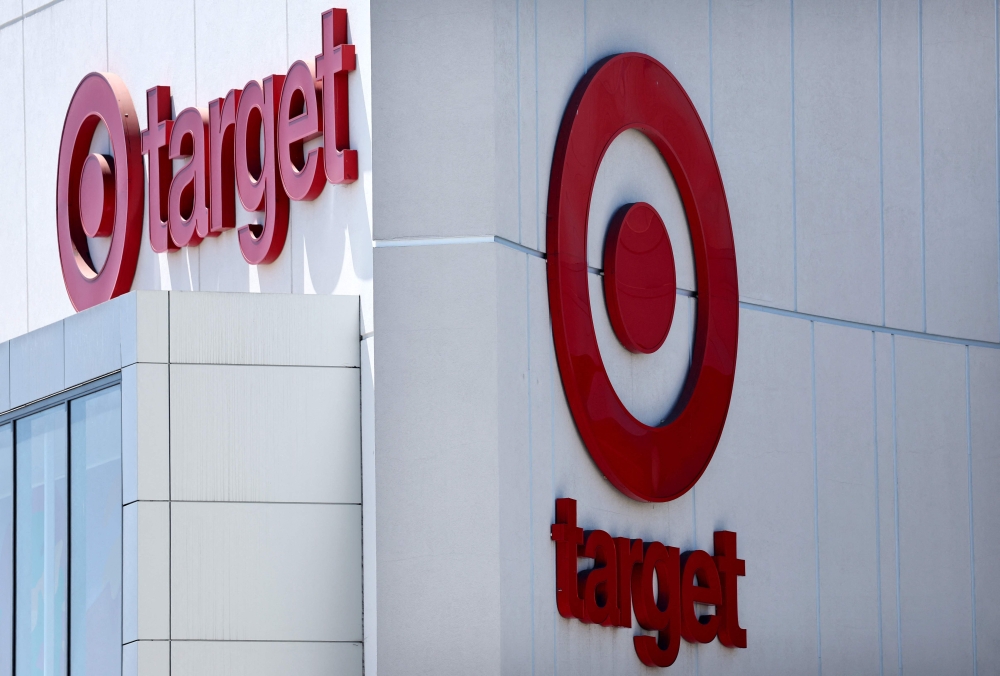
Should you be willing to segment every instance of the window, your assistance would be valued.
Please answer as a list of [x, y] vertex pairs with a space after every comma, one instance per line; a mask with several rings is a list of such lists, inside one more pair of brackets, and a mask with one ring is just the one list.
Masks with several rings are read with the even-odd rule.
[[4, 416], [0, 425], [0, 676], [121, 676], [122, 622], [122, 519], [121, 390], [113, 378]]
[[67, 673], [68, 634], [67, 630], [68, 592], [68, 488], [66, 405], [62, 404], [16, 421], [16, 550], [15, 661], [17, 676], [53, 676]]
[[122, 570], [121, 392], [119, 387], [112, 387], [70, 402], [71, 467], [70, 516], [71, 552], [70, 580], [71, 674], [75, 676], [116, 676], [121, 673]]

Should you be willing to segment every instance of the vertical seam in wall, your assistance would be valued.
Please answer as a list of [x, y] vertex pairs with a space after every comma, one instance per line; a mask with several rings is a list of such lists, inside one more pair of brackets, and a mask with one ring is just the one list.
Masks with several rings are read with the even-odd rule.
[[902, 663], [901, 608], [900, 556], [899, 505], [898, 456], [897, 415], [896, 366], [895, 334], [891, 334], [891, 374], [892, 396], [892, 423], [893, 457], [894, 505], [895, 550], [896, 596], [897, 652], [897, 673], [902, 676], [903, 672]]
[[[194, 73], [194, 90], [196, 103], [201, 100], [198, 97], [198, 76], [197, 39], [197, 0], [192, 0], [193, 41]], [[199, 286], [200, 284], [200, 269], [199, 271]]]
[[[995, 30], [994, 34], [995, 46], [995, 90], [996, 94], [995, 109], [995, 154], [997, 225], [997, 243], [998, 265], [1000, 267], [1000, 13], [997, 0], [994, 0], [994, 8]], [[998, 319], [1000, 319], [1000, 268], [998, 267]]]
[[[532, 408], [531, 329], [531, 293], [530, 258], [524, 255], [526, 290], [526, 356], [527, 418], [528, 482], [528, 513], [530, 626], [531, 638], [531, 674], [535, 674], [536, 651], [535, 582], [535, 548], [533, 528], [534, 521], [533, 506], [534, 495], [533, 490], [534, 479], [533, 466], [533, 412]], [[515, 0], [515, 17], [517, 92], [517, 202], [518, 241], [523, 244], [522, 226], [523, 212], [522, 177], [521, 100], [520, 0]]]
[[[874, 466], [875, 498], [876, 569], [878, 628], [879, 662], [879, 675], [883, 676], [884, 672], [883, 612], [882, 601], [881, 532], [879, 462], [878, 425], [877, 351], [876, 332], [872, 331], [872, 380], [873, 414]], [[881, 13], [881, 0], [879, 6]]]
[[920, 221], [922, 280], [922, 299], [923, 331], [927, 333], [927, 295], [926, 272], [926, 246], [925, 221], [926, 199], [925, 195], [924, 136], [923, 57], [922, 53], [923, 41], [922, 18], [922, 0], [918, 0], [918, 103], [919, 125], [920, 169], [921, 202]]
[[534, 1], [534, 97], [535, 109], [534, 130], [535, 142], [534, 146], [535, 166], [535, 210], [536, 232], [536, 248], [542, 251], [542, 245], [540, 227], [541, 220], [540, 211], [539, 178], [539, 105], [538, 68], [538, 33], [537, 0]]
[[965, 348], [966, 409], [967, 437], [968, 483], [969, 532], [970, 548], [971, 590], [973, 672], [974, 676], [978, 675], [978, 667], [976, 601], [976, 583], [974, 533], [972, 447], [971, 404], [970, 351], [968, 344]]
[[821, 601], [820, 562], [820, 542], [818, 510], [819, 506], [818, 485], [818, 459], [817, 436], [817, 402], [815, 344], [815, 322], [810, 322], [811, 354], [812, 418], [812, 446], [814, 466], [814, 536], [816, 561], [817, 647], [817, 660], [818, 674], [822, 676]]
[[26, 58], [25, 33], [24, 4], [21, 0], [22, 72], [22, 145], [24, 169], [24, 203], [25, 211], [24, 215], [25, 257], [25, 333], [30, 329], [30, 280], [29, 267], [30, 263], [29, 250], [29, 239], [28, 170], [27, 149], [28, 145], [27, 132], [27, 118], [26, 107], [27, 103], [26, 88]]
[[515, 0], [515, 56], [516, 78], [516, 102], [517, 172], [517, 193], [518, 211], [517, 215], [518, 233], [518, 243], [524, 245], [522, 230], [522, 218], [521, 151], [521, 71], [520, 34], [519, 30], [520, 24], [520, 0]]
[[167, 421], [168, 459], [168, 530], [167, 536], [168, 542], [168, 669], [172, 672], [172, 608], [173, 604], [172, 573], [172, 548], [173, 544], [172, 519], [172, 441], [171, 436], [172, 432], [171, 417], [171, 386], [172, 366], [170, 338], [171, 334], [170, 327], [172, 316], [172, 305], [170, 296], [172, 292], [168, 292], [167, 303], [167, 407], [168, 417]]
[[878, 107], [879, 129], [879, 181], [880, 203], [880, 245], [881, 267], [881, 298], [882, 326], [886, 325], [885, 241], [885, 224], [884, 177], [884, 154], [883, 150], [884, 138], [883, 91], [883, 69], [882, 56], [883, 48], [882, 41], [883, 37], [882, 18], [882, 0], [878, 0], [877, 4], [878, 36]]
[[791, 151], [792, 197], [793, 265], [793, 309], [798, 311], [798, 277], [797, 254], [797, 194], [796, 171], [796, 136], [795, 113], [795, 45], [794, 22], [794, 0], [790, 0], [790, 83], [791, 105]]
[[714, 79], [713, 56], [713, 26], [712, 15], [713, 11], [712, 0], [708, 0], [708, 37], [709, 59], [709, 133], [710, 141], [714, 144]]

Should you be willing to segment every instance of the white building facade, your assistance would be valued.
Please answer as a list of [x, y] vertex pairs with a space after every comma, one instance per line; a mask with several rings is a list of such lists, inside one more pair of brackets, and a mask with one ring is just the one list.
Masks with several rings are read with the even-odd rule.
[[[608, 2], [603, 0], [345, 1], [346, 37], [324, 46], [324, 4], [297, 0], [232, 1], [0, 0], [0, 487], [0, 674], [563, 674], [648, 674], [636, 637], [660, 635], [673, 674], [987, 674], [1000, 672], [1000, 147], [1000, 22], [996, 2], [931, 0]], [[737, 317], [738, 347], [722, 404], [725, 424], [687, 490], [644, 502], [606, 471], [573, 398], [553, 309], [557, 171], [581, 160], [564, 143], [590, 76], [624, 52], [643, 54], [674, 77], [697, 124], [673, 139], [703, 141], [725, 194], [712, 202], [729, 229], [736, 285], [707, 289], [690, 175], [636, 125], [608, 139], [576, 225], [583, 236], [576, 268], [585, 285], [600, 364], [630, 425], [642, 430], [669, 426], [684, 412], [706, 342], [699, 326], [720, 292]], [[263, 92], [258, 114], [232, 104], [236, 151], [221, 143], [221, 161], [251, 174], [213, 193], [211, 162], [187, 193], [176, 177], [191, 176], [184, 144], [152, 169], [154, 133], [129, 150], [142, 163], [142, 189], [114, 207], [115, 233], [96, 227], [111, 211], [88, 213], [87, 168], [67, 172], [70, 198], [62, 200], [61, 144], [78, 85], [95, 71], [119, 77], [136, 119], [99, 125], [82, 157], [103, 156], [111, 182], [135, 168], [115, 146], [115, 123], [133, 143], [163, 120], [164, 149], [190, 107], [205, 109], [235, 89]], [[610, 303], [604, 254], [622, 206], [642, 201], [662, 219], [673, 257], [672, 320], [664, 342], [649, 353], [625, 349]], [[725, 631], [701, 644], [621, 601], [626, 590], [642, 605], [656, 541], [680, 552], [707, 552], [724, 590], [735, 584], [745, 648]], [[575, 500], [579, 571], [610, 567], [588, 543], [597, 533], [644, 542], [626, 574], [569, 590], [557, 573], [557, 549], [574, 537], [556, 500]], [[287, 232], [265, 261], [246, 252], [283, 218], [275, 186], [294, 192], [274, 153], [286, 146], [299, 173], [317, 148], [340, 158], [349, 177], [323, 165], [310, 199], [287, 199]], [[64, 269], [103, 274], [134, 201], [135, 271], [100, 303], [79, 303]], [[267, 87], [291, 89], [299, 61], [313, 69], [324, 125], [290, 143], [281, 119], [310, 111], [308, 91], [283, 114]], [[735, 613], [724, 601], [696, 605], [664, 588], [699, 555], [667, 551], [656, 574], [662, 612]], [[213, 217], [232, 198], [236, 228], [191, 237], [200, 193]], [[608, 611], [611, 593], [622, 607], [615, 627], [567, 611], [560, 598]], [[178, 181], [176, 230], [164, 181], [159, 220], [149, 176], [169, 169]], [[735, 532], [745, 574], [728, 573], [719, 532]], [[616, 102], [650, 93], [623, 76], [606, 87]], [[146, 91], [169, 86], [169, 104], [157, 120]], [[268, 182], [257, 212], [250, 192]], [[64, 213], [75, 240], [59, 239]]]

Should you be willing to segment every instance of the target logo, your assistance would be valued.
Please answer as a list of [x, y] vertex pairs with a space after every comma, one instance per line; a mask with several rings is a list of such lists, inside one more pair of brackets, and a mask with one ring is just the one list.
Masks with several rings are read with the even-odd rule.
[[[111, 73], [92, 73], [84, 77], [71, 100], [61, 137], [57, 191], [57, 218], [60, 259], [67, 292], [77, 312], [130, 291], [136, 270], [143, 228], [143, 210], [148, 189], [149, 244], [157, 254], [199, 245], [202, 240], [237, 228], [240, 251], [248, 265], [271, 264], [281, 255], [289, 229], [289, 200], [315, 200], [327, 184], [350, 184], [358, 179], [358, 153], [350, 148], [348, 73], [356, 69], [355, 46], [348, 43], [347, 10], [334, 8], [322, 14], [322, 51], [312, 62], [296, 61], [285, 74], [272, 74], [209, 102], [208, 108], [187, 107], [174, 116], [169, 86], [156, 86], [146, 90], [147, 128], [140, 133], [133, 102], [122, 80]], [[96, 265], [87, 239], [110, 237], [109, 253], [103, 266]], [[111, 155], [90, 152], [95, 133], [103, 123], [110, 139]], [[247, 212], [256, 214], [254, 222], [237, 224], [236, 197]], [[323, 146], [306, 149], [305, 143], [323, 137]], [[148, 156], [148, 180], [144, 186], [143, 155]], [[187, 160], [175, 174], [174, 160]]]
[[[610, 57], [594, 65], [577, 86], [564, 114], [552, 163], [547, 214], [547, 266], [549, 301], [559, 370], [574, 421], [593, 460], [611, 483], [634, 500], [668, 502], [686, 493], [704, 472], [719, 442], [731, 401], [737, 353], [739, 312], [737, 272], [733, 233], [722, 179], [710, 141], [695, 108], [682, 86], [664, 66], [646, 54], [628, 53]], [[615, 391], [602, 360], [595, 331], [588, 286], [587, 227], [592, 192], [602, 158], [617, 136], [633, 128], [650, 138], [674, 176], [689, 226], [697, 280], [697, 316], [691, 362], [679, 400], [660, 426], [645, 425], [629, 412]], [[611, 222], [604, 248], [604, 289], [611, 323], [618, 340], [631, 352], [651, 354], [661, 347], [671, 327], [677, 291], [672, 245], [661, 218], [649, 204], [622, 205]]]
[[[139, 125], [129, 92], [119, 77], [108, 73], [91, 73], [84, 78], [76, 89], [67, 112], [62, 134], [57, 173], [57, 221], [58, 245], [63, 276], [70, 299], [77, 310], [85, 309], [129, 291], [135, 274], [143, 230], [144, 176]], [[91, 256], [87, 237], [111, 237], [107, 260], [99, 270]], [[89, 152], [96, 129], [102, 122], [107, 130], [112, 154], [106, 155]]]

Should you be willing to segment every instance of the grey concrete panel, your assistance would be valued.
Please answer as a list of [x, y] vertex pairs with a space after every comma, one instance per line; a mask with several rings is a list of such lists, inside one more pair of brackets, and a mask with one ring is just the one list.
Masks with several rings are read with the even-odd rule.
[[354, 505], [303, 505], [248, 503], [196, 503], [174, 502], [171, 508], [171, 638], [181, 640], [325, 641], [361, 641], [362, 635], [361, 507]]
[[741, 299], [792, 310], [795, 303], [795, 246], [793, 216], [793, 173], [790, 3], [780, 0], [751, 3], [717, 2], [712, 4], [713, 145], [725, 185], [734, 230]]
[[1000, 490], [1000, 421], [995, 403], [1000, 400], [1000, 351], [976, 348], [970, 348], [971, 488], [972, 492], [974, 561], [975, 565], [975, 621], [978, 674], [1000, 672], [1000, 553], [1000, 511], [996, 497]]
[[62, 322], [57, 322], [13, 339], [9, 342], [10, 358], [10, 406], [18, 406], [52, 394], [64, 389], [64, 327]]
[[700, 673], [778, 674], [783, 673], [812, 673], [818, 668], [818, 595], [812, 409], [812, 375], [810, 322], [747, 310], [740, 314], [740, 349], [733, 397], [723, 436], [711, 462], [694, 490], [700, 546], [710, 547], [711, 532], [724, 529], [737, 532], [740, 557], [746, 560], [746, 576], [739, 583], [741, 625], [748, 630], [748, 649], [739, 651], [715, 649], [699, 652]]
[[996, 4], [987, 0], [929, 0], [922, 3], [922, 70], [924, 208], [927, 332], [992, 341], [1000, 341], [1000, 320], [998, 307], [997, 118]]
[[[60, 139], [68, 105], [83, 75], [89, 72], [107, 70], [107, 17], [105, 0], [76, 0], [72, 2], [57, 2], [24, 19], [24, 72], [27, 218], [27, 288], [19, 286], [28, 300], [28, 330], [33, 330], [74, 314], [65, 288], [58, 253], [56, 222], [56, 181]], [[93, 253], [105, 252], [106, 241], [94, 243]]]
[[0, 411], [5, 411], [11, 407], [10, 400], [10, 363], [9, 359], [10, 351], [10, 345], [8, 342], [0, 343]]
[[350, 368], [299, 368], [204, 365], [170, 365], [170, 456], [171, 498], [177, 500], [361, 503], [360, 369]]
[[377, 643], [378, 639], [377, 604], [377, 517], [375, 491], [376, 487], [374, 362], [375, 336], [370, 336], [362, 341], [360, 377], [361, 381], [361, 449], [364, 595], [364, 661], [371, 671], [377, 672]]
[[122, 594], [123, 610], [123, 642], [148, 639], [157, 640], [170, 639], [170, 616], [171, 612], [170, 595], [171, 583], [170, 536], [171, 508], [168, 502], [135, 502], [123, 507], [123, 590]]
[[875, 333], [875, 353], [878, 463], [879, 573], [881, 597], [880, 607], [883, 675], [899, 675], [899, 663], [897, 550], [896, 507], [896, 458], [894, 370], [892, 335]]
[[127, 504], [136, 500], [168, 500], [170, 496], [170, 427], [169, 390], [170, 386], [168, 366], [164, 364], [140, 364], [125, 367], [121, 374], [122, 402], [122, 453], [123, 503]]
[[202, 293], [195, 294], [170, 293], [170, 362], [178, 363], [284, 365], [305, 366], [359, 366], [359, 301], [357, 296], [341, 296]]
[[[885, 323], [889, 326], [921, 331], [923, 327], [923, 259], [921, 161], [920, 60], [919, 4], [908, 0], [881, 0], [881, 48], [882, 170], [884, 246]], [[891, 664], [896, 668], [895, 658]]]
[[[379, 642], [378, 667], [384, 672], [499, 673], [500, 661], [500, 557], [498, 532], [497, 301], [497, 244], [426, 247], [376, 249], [376, 305], [379, 315], [375, 423], [379, 634], [393, 639]], [[409, 616], [413, 608], [421, 608], [425, 621], [414, 623]], [[454, 613], [454, 608], [474, 608], [475, 613]]]
[[[377, 3], [372, 6], [373, 88], [382, 93], [373, 100], [373, 123], [389, 142], [374, 146], [374, 163], [380, 167], [374, 178], [374, 191], [381, 195], [375, 225], [375, 239], [482, 234], [497, 234], [516, 239], [516, 222], [500, 223], [495, 219], [498, 119], [494, 69], [497, 52], [493, 3], [488, 1], [438, 0], [418, 5], [408, 2]], [[452, 38], [443, 42], [439, 36], [447, 34]]]
[[326, 676], [333, 673], [339, 676], [361, 676], [363, 671], [362, 658], [362, 645], [357, 643], [296, 643], [229, 641], [173, 641], [170, 645], [170, 662], [171, 676], [284, 676], [291, 673], [300, 676]]
[[170, 651], [170, 641], [156, 641], [142, 640], [129, 643], [122, 647], [123, 661], [122, 676], [170, 676], [171, 672]]
[[530, 483], [531, 449], [528, 443], [530, 414], [528, 344], [528, 316], [525, 311], [528, 255], [503, 247], [496, 247], [497, 277], [503, 290], [497, 300], [497, 361], [506, 366], [497, 370], [498, 406], [498, 450], [497, 462], [499, 485], [499, 529], [500, 551], [507, 553], [500, 558], [500, 612], [502, 626], [511, 628], [501, 636], [500, 673], [530, 673], [532, 654], [532, 605], [531, 590], [532, 570], [530, 529], [524, 526], [531, 523]]
[[896, 336], [895, 343], [900, 570], [900, 616], [903, 673], [971, 673], [973, 669], [973, 627], [968, 478], [968, 445], [965, 347]]
[[794, 81], [795, 178], [797, 249], [798, 310], [809, 313], [875, 324], [881, 323], [881, 272], [878, 37], [877, 4], [876, 0], [856, 0], [827, 3], [816, 0], [799, 0], [794, 7], [795, 70]]
[[880, 675], [878, 516], [876, 512], [875, 391], [873, 384], [874, 345], [871, 332], [816, 323], [814, 332], [816, 444], [820, 595], [820, 623], [823, 667], [831, 673], [867, 674]]
[[125, 304], [130, 300], [127, 296], [103, 303], [81, 312], [69, 316], [63, 322], [65, 337], [65, 386], [70, 387], [120, 369], [122, 365], [122, 348], [121, 315]]
[[[0, 184], [0, 204], [4, 204], [4, 215], [0, 219], [0, 239], [3, 243], [0, 253], [0, 287], [4, 292], [0, 297], [0, 340], [5, 340], [27, 332], [27, 298], [24, 291], [27, 279], [27, 238], [25, 176], [25, 142], [22, 25], [16, 23], [0, 30], [0, 91], [4, 92], [4, 113], [0, 118], [0, 166], [4, 166], [4, 177]], [[0, 23], [6, 22], [5, 15], [21, 12], [18, 0], [0, 0]]]
[[586, 26], [584, 4], [576, 0], [556, 0], [537, 4], [532, 18], [535, 39], [534, 80], [535, 107], [532, 112], [535, 120], [536, 155], [533, 159], [532, 171], [536, 177], [537, 190], [533, 204], [538, 250], [545, 251], [547, 197], [550, 171], [557, 136], [564, 111], [575, 87], [593, 61], [588, 60], [586, 49]]

